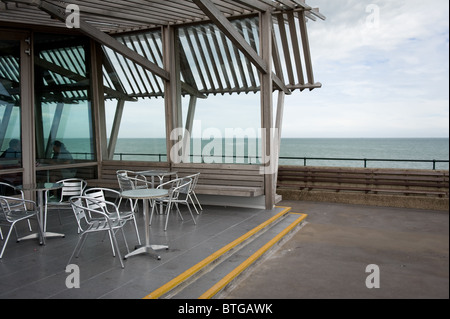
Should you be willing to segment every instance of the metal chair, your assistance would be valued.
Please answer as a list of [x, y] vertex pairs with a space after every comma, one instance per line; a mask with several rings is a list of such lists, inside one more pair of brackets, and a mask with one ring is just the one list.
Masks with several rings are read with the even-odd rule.
[[[179, 197], [180, 193], [186, 193], [189, 191], [192, 180], [191, 178], [187, 178], [183, 177], [185, 178], [180, 178], [169, 181], [158, 186], [157, 189], [161, 189], [161, 188], [169, 190], [168, 196], [160, 199], [156, 199], [156, 203], [162, 203], [166, 204], [166, 219], [164, 231], [168, 230], [167, 229], [168, 222], [169, 216], [174, 203], [181, 219], [184, 220], [177, 204], [181, 203], [186, 204], [188, 208], [194, 224], [196, 224], [196, 222], [189, 205], [187, 196], [183, 199]], [[150, 218], [150, 226], [152, 219], [154, 210], [153, 209]]]
[[[4, 182], [0, 182], [0, 196], [4, 196], [17, 197], [22, 200], [24, 200], [25, 199], [23, 191], [12, 185]], [[23, 205], [19, 202], [15, 203], [11, 203], [11, 208], [14, 209], [14, 206], [21, 206]], [[28, 227], [30, 232], [32, 231], [31, 224], [29, 220], [27, 220], [28, 224]], [[0, 237], [2, 241], [4, 239], [3, 234], [1, 228], [0, 229]], [[17, 231], [16, 234], [17, 236]]]
[[64, 179], [57, 182], [63, 184], [62, 188], [60, 191], [60, 195], [56, 197], [49, 196], [49, 191], [46, 191], [45, 196], [45, 219], [43, 223], [44, 225], [44, 232], [46, 231], [47, 217], [48, 208], [54, 208], [58, 209], [58, 213], [60, 222], [61, 224], [61, 218], [59, 212], [59, 208], [70, 208], [70, 204], [69, 199], [73, 196], [79, 196], [83, 195], [83, 192], [87, 185], [87, 182], [82, 179], [71, 178], [69, 179]]
[[15, 229], [15, 225], [19, 222], [24, 220], [28, 220], [34, 217], [36, 218], [38, 225], [39, 236], [40, 240], [40, 244], [45, 244], [45, 240], [43, 235], [42, 228], [39, 218], [39, 211], [35, 202], [18, 198], [5, 196], [0, 196], [0, 226], [6, 226], [10, 227], [2, 248], [0, 255], [0, 259], [2, 258], [9, 239], [13, 228]]
[[[114, 204], [119, 208], [119, 212], [120, 218], [126, 221], [132, 221], [134, 225], [135, 231], [139, 245], [141, 245], [141, 242], [138, 229], [134, 211], [133, 203], [131, 199], [127, 200], [130, 206], [130, 210], [124, 210], [126, 211], [121, 210], [122, 197], [120, 196], [120, 192], [112, 189], [106, 188], [96, 187], [98, 188], [91, 188], [84, 191], [84, 196], [100, 200], [102, 203], [106, 201], [106, 198], [114, 198]], [[116, 218], [116, 216], [111, 215], [116, 213], [108, 211], [108, 207], [105, 205], [106, 212], [110, 214], [111, 218]], [[96, 208], [97, 204], [91, 203], [90, 208]]]
[[[139, 175], [132, 171], [126, 170], [118, 170], [116, 173], [120, 190], [122, 192], [128, 190], [143, 188], [148, 188], [148, 185], [152, 183], [148, 181], [144, 176]], [[138, 212], [139, 208], [137, 204], [138, 200], [134, 201], [130, 199], [130, 201], [132, 204], [132, 208], [134, 212]]]
[[191, 178], [192, 180], [192, 182], [189, 191], [185, 193], [185, 195], [191, 202], [195, 209], [197, 213], [198, 215], [199, 213], [199, 211], [197, 210], [196, 203], [194, 202], [194, 198], [195, 200], [199, 206], [200, 210], [204, 210], [203, 209], [195, 193], [195, 191], [200, 174], [201, 173], [197, 173], [184, 177], [187, 178]]
[[146, 177], [142, 175], [140, 175], [133, 171], [127, 170], [118, 170], [116, 173], [121, 191], [135, 189], [144, 188], [148, 188], [149, 183], [151, 186], [151, 182], [147, 181]]
[[[123, 230], [126, 220], [120, 218], [120, 214], [118, 208], [114, 203], [100, 200], [95, 198], [84, 196], [74, 196], [69, 199], [70, 204], [72, 207], [80, 232], [79, 240], [68, 262], [69, 265], [74, 256], [78, 257], [85, 242], [88, 234], [99, 232], [108, 232], [111, 239], [113, 254], [114, 258], [117, 251], [122, 269], [124, 266], [115, 234], [117, 230], [121, 230], [128, 253], [129, 251], [127, 242]], [[108, 213], [112, 211], [112, 214]]]

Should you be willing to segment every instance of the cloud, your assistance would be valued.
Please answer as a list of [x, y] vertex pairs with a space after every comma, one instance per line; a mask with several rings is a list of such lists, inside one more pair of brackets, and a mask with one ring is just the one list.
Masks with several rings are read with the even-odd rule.
[[[322, 88], [311, 91], [295, 91], [293, 95], [286, 96], [283, 126], [283, 137], [449, 137], [449, 60], [449, 2], [445, 0], [433, 0], [427, 1], [409, 0], [306, 0], [313, 7], [318, 7], [328, 19], [307, 22], [315, 79], [323, 84]], [[201, 121], [202, 128], [241, 128], [260, 127], [259, 94], [239, 95], [211, 96], [206, 100], [198, 100], [195, 119]], [[119, 137], [159, 137], [165, 135], [164, 100], [147, 99], [136, 103], [126, 103]], [[107, 111], [108, 123], [112, 123], [113, 113]], [[187, 112], [187, 102], [183, 101], [184, 117]]]
[[[319, 7], [321, 12], [327, 17], [327, 21], [317, 21], [308, 23], [315, 76], [316, 80], [322, 82], [323, 88], [286, 98], [286, 112], [283, 136], [334, 137], [344, 136], [363, 137], [367, 136], [440, 137], [448, 137], [449, 78], [448, 47], [448, 12], [449, 2], [442, 0], [424, 1], [412, 0], [381, 1], [359, 0], [335, 1], [327, 0], [311, 0], [307, 3], [314, 7]], [[289, 123], [293, 119], [297, 119], [302, 124]]]

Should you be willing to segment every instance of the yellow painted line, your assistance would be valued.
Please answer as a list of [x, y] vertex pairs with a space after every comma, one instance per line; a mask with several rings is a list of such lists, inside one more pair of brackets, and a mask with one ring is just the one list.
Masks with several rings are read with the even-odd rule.
[[283, 216], [288, 213], [291, 208], [282, 206], [276, 206], [283, 209], [281, 212], [266, 221], [232, 242], [217, 251], [184, 272], [162, 286], [152, 292], [142, 299], [156, 299], [167, 293], [180, 284], [220, 257], [255, 234], [272, 223], [279, 218]]
[[282, 238], [307, 217], [307, 214], [296, 214], [300, 215], [297, 219], [257, 251], [246, 260], [238, 266], [203, 294], [198, 299], [210, 299], [220, 291], [241, 273], [246, 269], [254, 262], [259, 258]]

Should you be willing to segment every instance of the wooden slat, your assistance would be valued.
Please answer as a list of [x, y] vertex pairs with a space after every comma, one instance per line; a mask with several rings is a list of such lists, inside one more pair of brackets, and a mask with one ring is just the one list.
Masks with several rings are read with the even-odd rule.
[[260, 174], [259, 170], [259, 166], [253, 165], [229, 164], [203, 164], [189, 163], [174, 164], [170, 167], [168, 163], [154, 163], [131, 161], [105, 161], [102, 163], [101, 178], [94, 180], [88, 180], [89, 187], [99, 186], [106, 187], [118, 188], [116, 173], [117, 170], [124, 169], [134, 171], [138, 171], [155, 169], [177, 171], [179, 177], [185, 176], [200, 172], [198, 184], [198, 194], [251, 197], [263, 195], [264, 191], [264, 175]]
[[382, 193], [390, 193], [394, 194], [448, 197], [449, 184], [447, 171], [411, 170], [381, 169], [330, 168], [322, 167], [307, 167], [281, 166], [278, 172], [278, 187], [281, 189], [295, 189], [318, 190], [357, 192], [371, 193], [375, 194]]
[[298, 37], [296, 28], [294, 15], [293, 12], [288, 12], [288, 14], [287, 14], [292, 46], [293, 50], [297, 73], [297, 81], [302, 85], [305, 83], [304, 78], [302, 65]]

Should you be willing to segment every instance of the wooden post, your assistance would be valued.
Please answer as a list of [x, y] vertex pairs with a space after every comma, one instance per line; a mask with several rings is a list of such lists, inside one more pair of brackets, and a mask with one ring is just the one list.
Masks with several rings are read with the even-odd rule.
[[267, 164], [274, 165], [271, 154], [274, 150], [272, 149], [273, 117], [273, 98], [272, 94], [273, 90], [272, 67], [272, 17], [271, 12], [267, 11], [260, 14], [260, 23], [261, 55], [268, 69], [266, 73], [261, 72], [261, 101], [262, 139], [263, 143], [262, 148], [262, 153], [263, 165], [265, 165], [264, 174], [265, 209], [273, 209], [275, 202], [275, 187], [272, 169], [267, 169]]
[[181, 87], [179, 69], [179, 61], [176, 37], [175, 28], [171, 26], [165, 26], [162, 28], [163, 42], [163, 60], [165, 69], [169, 75], [169, 80], [165, 82], [165, 97], [164, 95], [165, 103], [166, 138], [166, 148], [168, 162], [171, 166], [172, 160], [170, 155], [170, 151], [175, 143], [176, 142], [170, 139], [171, 132], [178, 127], [182, 127], [181, 116], [180, 112], [181, 106]]
[[[23, 184], [30, 184], [36, 182], [36, 169], [35, 160], [36, 156], [35, 139], [35, 116], [34, 107], [35, 103], [34, 94], [34, 69], [33, 64], [34, 58], [32, 54], [28, 55], [24, 49], [28, 49], [32, 52], [33, 41], [29, 34], [25, 34], [21, 41], [21, 54], [20, 59], [21, 63], [20, 67], [21, 103], [21, 120], [22, 148]], [[34, 193], [26, 192], [25, 196], [29, 199], [35, 199]], [[25, 37], [30, 37], [28, 43], [25, 42]]]

